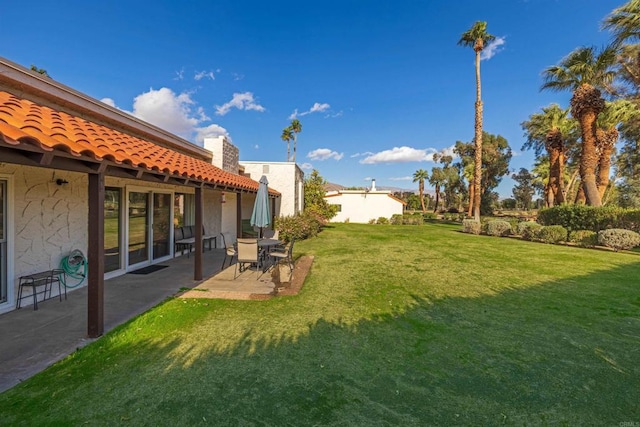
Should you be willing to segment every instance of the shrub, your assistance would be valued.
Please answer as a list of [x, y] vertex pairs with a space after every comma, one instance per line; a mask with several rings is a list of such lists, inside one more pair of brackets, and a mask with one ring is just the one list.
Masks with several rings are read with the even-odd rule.
[[310, 213], [306, 212], [292, 216], [285, 216], [276, 218], [274, 226], [279, 232], [280, 240], [289, 241], [293, 238], [297, 240], [303, 240], [307, 238], [316, 236], [321, 229], [323, 225], [313, 213]]
[[376, 222], [375, 218], [373, 218], [369, 220], [368, 223], [369, 224], [375, 224]]
[[518, 224], [517, 229], [518, 235], [522, 236], [523, 239], [528, 240], [534, 240], [538, 238], [537, 234], [542, 227], [541, 225], [535, 222], [529, 221], [525, 221]]
[[498, 220], [492, 220], [486, 223], [486, 234], [493, 236], [508, 236], [511, 232], [511, 226], [508, 221]]
[[569, 233], [569, 241], [579, 246], [584, 247], [593, 247], [597, 245], [598, 241], [597, 233], [589, 230], [579, 230]]
[[561, 205], [550, 208], [543, 209], [539, 212], [538, 221], [543, 225], [563, 225], [568, 231], [583, 230], [590, 230], [596, 232], [610, 228], [625, 229], [636, 231], [640, 231], [640, 209], [627, 209], [614, 206], [609, 206], [597, 207], [581, 205]]
[[377, 224], [389, 224], [389, 219], [385, 217], [379, 217], [377, 220]]
[[433, 212], [426, 212], [422, 214], [423, 218], [423, 220], [430, 220], [437, 219], [437, 214]]
[[609, 229], [598, 232], [598, 242], [602, 245], [612, 248], [616, 251], [623, 250], [627, 250], [639, 245], [640, 245], [640, 234], [630, 230], [622, 229]]
[[537, 234], [537, 238], [546, 243], [555, 244], [567, 240], [567, 230], [563, 227], [559, 225], [551, 225], [549, 226], [543, 226], [538, 230]]
[[481, 226], [480, 222], [476, 221], [473, 219], [466, 219], [462, 221], [463, 228], [463, 232], [468, 233], [479, 235], [481, 231]]
[[402, 225], [403, 223], [403, 215], [399, 214], [395, 214], [391, 216], [390, 223], [393, 225]]
[[403, 217], [403, 224], [408, 225], [422, 225], [423, 223], [423, 217], [421, 213], [415, 213], [413, 214], [405, 214]]

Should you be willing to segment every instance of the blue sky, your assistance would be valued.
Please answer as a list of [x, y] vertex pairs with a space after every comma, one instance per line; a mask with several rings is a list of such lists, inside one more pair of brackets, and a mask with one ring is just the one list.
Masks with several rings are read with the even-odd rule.
[[[473, 139], [475, 83], [473, 50], [456, 45], [461, 35], [479, 20], [488, 21], [488, 30], [500, 42], [481, 63], [485, 131], [506, 137], [515, 153], [510, 165], [513, 171], [533, 165], [533, 153], [520, 151], [524, 138], [520, 123], [554, 101], [566, 107], [571, 94], [540, 92], [541, 73], [577, 47], [585, 45], [603, 46], [610, 36], [599, 28], [603, 18], [624, 0], [384, 0], [260, 1], [230, 0], [208, 1], [33, 1], [8, 3], [3, 6], [0, 55], [29, 68], [31, 64], [46, 69], [55, 80], [134, 114], [200, 145], [203, 136], [225, 134], [239, 147], [241, 160], [286, 161], [286, 145], [279, 137], [294, 115], [304, 126], [298, 137], [297, 161], [307, 173], [315, 167], [326, 180], [347, 186], [367, 186], [373, 177], [378, 185], [417, 189], [411, 178], [415, 170], [433, 168], [432, 153], [450, 148], [458, 140], [467, 142]], [[498, 190], [504, 198], [510, 196], [513, 182], [506, 178]]]

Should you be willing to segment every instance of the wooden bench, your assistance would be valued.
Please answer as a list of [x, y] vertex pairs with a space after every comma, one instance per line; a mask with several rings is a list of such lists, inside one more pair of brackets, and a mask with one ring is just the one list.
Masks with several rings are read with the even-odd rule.
[[[174, 257], [179, 250], [182, 255], [186, 248], [188, 257], [195, 244], [195, 226], [191, 225], [190, 226], [176, 227], [174, 230], [174, 240], [175, 244]], [[216, 243], [216, 235], [207, 235], [203, 226], [202, 235], [203, 245], [207, 242], [210, 251], [212, 248], [212, 241], [215, 247]]]
[[[15, 308], [20, 309], [22, 299], [26, 298], [33, 297], [33, 302], [34, 310], [38, 310], [38, 295], [43, 295], [42, 301], [44, 301], [51, 298], [52, 287], [54, 283], [58, 283], [60, 301], [62, 301], [62, 294], [61, 277], [64, 282], [65, 271], [61, 269], [54, 269], [22, 276], [19, 278], [19, 286], [18, 295]], [[30, 287], [32, 292], [28, 295], [24, 295], [23, 292], [24, 287]], [[67, 299], [66, 286], [64, 286], [64, 291], [65, 300]], [[42, 290], [37, 290], [42, 287]]]

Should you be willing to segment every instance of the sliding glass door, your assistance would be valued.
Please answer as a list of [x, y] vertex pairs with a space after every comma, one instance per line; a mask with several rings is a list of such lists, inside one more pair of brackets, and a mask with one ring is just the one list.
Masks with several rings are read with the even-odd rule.
[[131, 191], [128, 195], [128, 266], [144, 263], [149, 261], [149, 234], [150, 216], [149, 218], [150, 193], [146, 192], [137, 192]]
[[170, 193], [153, 193], [153, 208], [152, 229], [153, 235], [152, 239], [153, 243], [153, 259], [159, 259], [170, 255], [171, 251], [171, 218], [172, 198]]
[[8, 302], [8, 293], [7, 284], [8, 280], [7, 275], [7, 236], [8, 232], [7, 227], [7, 181], [3, 180], [0, 180], [0, 304]]

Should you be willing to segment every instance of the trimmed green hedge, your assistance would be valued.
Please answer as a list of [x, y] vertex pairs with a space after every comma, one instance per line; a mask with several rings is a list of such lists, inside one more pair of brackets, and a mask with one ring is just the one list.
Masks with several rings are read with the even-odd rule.
[[595, 232], [612, 228], [625, 229], [640, 232], [640, 209], [629, 209], [612, 206], [596, 207], [581, 205], [562, 205], [540, 210], [538, 214], [538, 222], [543, 225], [561, 225], [570, 232], [580, 230], [589, 230]]

